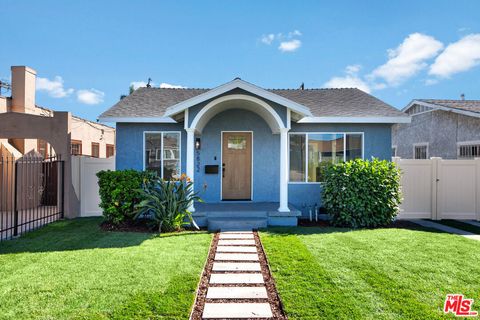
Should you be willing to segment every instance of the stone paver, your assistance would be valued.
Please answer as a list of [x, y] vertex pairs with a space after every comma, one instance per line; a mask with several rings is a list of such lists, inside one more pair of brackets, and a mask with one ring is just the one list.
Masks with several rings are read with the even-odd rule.
[[244, 240], [219, 240], [218, 242], [218, 246], [231, 245], [238, 245], [242, 246], [249, 245], [255, 245], [255, 240], [250, 240], [246, 239]]
[[253, 234], [223, 234], [221, 233], [219, 238], [222, 239], [254, 239], [254, 238]]
[[221, 252], [240, 253], [242, 252], [247, 253], [256, 253], [257, 251], [256, 247], [254, 246], [217, 246], [217, 252]]
[[265, 287], [210, 287], [208, 289], [206, 298], [209, 299], [264, 299], [268, 298], [267, 291]]
[[264, 282], [263, 277], [261, 273], [226, 273], [222, 274], [211, 274], [210, 279], [210, 284], [263, 284]]
[[214, 262], [213, 266], [212, 271], [256, 271], [260, 272], [261, 271], [261, 267], [259, 263], [248, 263], [242, 262], [238, 263], [226, 262]]
[[258, 254], [254, 253], [253, 254], [249, 253], [217, 253], [215, 256], [214, 260], [216, 261], [220, 260], [229, 261], [259, 261], [259, 259]]
[[208, 319], [235, 318], [269, 318], [273, 316], [269, 303], [206, 303], [204, 309], [203, 314], [203, 318]]
[[221, 231], [221, 234], [253, 234], [253, 231], [249, 231], [245, 230], [247, 231]]

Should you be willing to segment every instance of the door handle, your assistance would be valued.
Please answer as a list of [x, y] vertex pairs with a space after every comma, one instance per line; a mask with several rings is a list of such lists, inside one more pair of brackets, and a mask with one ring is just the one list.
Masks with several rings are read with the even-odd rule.
[[225, 163], [223, 163], [222, 166], [222, 178], [226, 177], [225, 176]]

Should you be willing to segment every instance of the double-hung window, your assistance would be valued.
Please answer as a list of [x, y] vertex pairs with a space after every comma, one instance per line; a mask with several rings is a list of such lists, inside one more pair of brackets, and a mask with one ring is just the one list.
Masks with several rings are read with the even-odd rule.
[[180, 158], [181, 150], [181, 139], [180, 132], [144, 132], [144, 169], [157, 172], [158, 176], [164, 179], [178, 178], [181, 173], [181, 156]]
[[290, 170], [289, 176], [290, 182], [323, 182], [323, 169], [327, 164], [347, 161], [358, 158], [363, 158], [363, 133], [290, 133], [290, 154], [289, 156]]

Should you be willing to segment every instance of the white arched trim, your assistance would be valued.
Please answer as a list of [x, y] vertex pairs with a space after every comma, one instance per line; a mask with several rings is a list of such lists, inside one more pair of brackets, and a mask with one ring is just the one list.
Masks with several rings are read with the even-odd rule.
[[[196, 115], [189, 127], [200, 133], [201, 133], [207, 123], [217, 114], [223, 111], [236, 108], [245, 109], [256, 113], [264, 119], [270, 127], [273, 133], [279, 133], [281, 128], [285, 128], [285, 125], [278, 114], [269, 104], [262, 100], [255, 97], [243, 94], [234, 94], [220, 97], [210, 102]], [[235, 100], [244, 101], [252, 102], [250, 103], [240, 104], [222, 105], [222, 103]]]

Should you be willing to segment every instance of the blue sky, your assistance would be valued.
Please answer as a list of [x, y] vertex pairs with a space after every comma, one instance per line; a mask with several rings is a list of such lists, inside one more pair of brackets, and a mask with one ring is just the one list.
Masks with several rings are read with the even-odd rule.
[[225, 1], [34, 1], [0, 0], [2, 23], [0, 61], [0, 79], [10, 79], [10, 65], [27, 65], [36, 69], [39, 79], [37, 89], [37, 104], [57, 110], [68, 110], [80, 116], [92, 119], [118, 101], [120, 95], [127, 93], [130, 83], [145, 81], [150, 77], [156, 86], [213, 87], [238, 77], [266, 88], [297, 88], [303, 81], [307, 88], [331, 86], [358, 86], [399, 109], [415, 98], [457, 98], [464, 92], [467, 99], [480, 99], [480, 1]]

